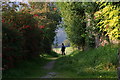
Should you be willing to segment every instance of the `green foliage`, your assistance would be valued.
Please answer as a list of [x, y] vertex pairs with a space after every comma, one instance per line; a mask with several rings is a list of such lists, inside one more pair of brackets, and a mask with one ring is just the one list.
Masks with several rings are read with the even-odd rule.
[[[8, 68], [12, 68], [17, 62], [21, 62], [23, 60], [29, 60], [35, 58], [36, 58], [42, 53], [51, 53], [51, 55], [55, 57], [59, 57], [58, 56], [55, 52], [51, 52], [51, 46], [54, 40], [54, 36], [56, 35], [55, 31], [58, 27], [57, 26], [60, 22], [62, 17], [65, 29], [68, 36], [68, 38], [72, 45], [77, 46], [78, 48], [82, 46], [83, 50], [88, 41], [88, 43], [90, 47], [94, 47], [95, 45], [95, 36], [99, 35], [99, 33], [101, 37], [101, 33], [105, 33], [112, 39], [119, 39], [119, 9], [119, 4], [114, 2], [100, 3], [96, 4], [96, 3], [69, 2], [57, 3], [57, 9], [54, 3], [37, 3], [33, 2], [32, 4], [30, 1], [30, 7], [26, 4], [22, 3], [10, 2], [3, 2], [2, 22], [3, 32], [3, 68], [8, 69]], [[73, 52], [70, 56], [66, 56], [62, 58], [59, 59], [57, 64], [55, 65], [58, 65], [57, 70], [67, 70], [74, 73], [80, 77], [85, 77], [90, 75], [91, 76], [99, 78], [100, 77], [116, 77], [115, 70], [115, 69], [117, 62], [117, 53], [116, 55], [117, 48], [113, 46], [107, 46], [103, 47], [99, 47], [98, 49], [82, 52], [78, 51]], [[90, 23], [90, 25], [85, 26], [87, 25], [85, 24]], [[107, 73], [112, 72], [111, 75]], [[61, 16], [58, 14], [61, 13]], [[99, 32], [100, 29], [100, 34]]]
[[[11, 2], [6, 3], [8, 2], [4, 3], [3, 8], [4, 8], [2, 14], [2, 20], [3, 26], [2, 24], [3, 30], [3, 39], [4, 43], [3, 48], [3, 52], [4, 56], [3, 61], [5, 61], [6, 62], [2, 65], [7, 67], [4, 68], [10, 68], [10, 64], [11, 65], [16, 65], [14, 64], [20, 61], [18, 60], [27, 60], [38, 57], [40, 53], [51, 53], [51, 46], [54, 40], [55, 32], [56, 28], [57, 30], [57, 25], [58, 25], [61, 18], [57, 12], [53, 10], [50, 11], [50, 7], [47, 5], [50, 3], [37, 3], [35, 4], [40, 4], [39, 6], [43, 7], [42, 8], [42, 11], [39, 7], [36, 9], [31, 8], [33, 7], [27, 7], [21, 3], [11, 3]], [[9, 52], [8, 52], [4, 49], [8, 49], [9, 47]], [[31, 5], [34, 6], [38, 6], [34, 4], [33, 4]], [[9, 60], [10, 62], [8, 63], [7, 61]], [[20, 6], [22, 7], [24, 8], [20, 8]], [[8, 9], [9, 7], [10, 9], [10, 10]], [[16, 9], [17, 7], [18, 11]], [[15, 6], [16, 5], [18, 6]], [[22, 5], [24, 6], [21, 6]], [[14, 66], [11, 66], [12, 67]]]
[[7, 22], [9, 21], [6, 21], [10, 19], [2, 19], [4, 20], [2, 24], [3, 29], [2, 27], [3, 33], [2, 32], [3, 38], [3, 43], [2, 47], [3, 53], [2, 52], [3, 56], [3, 59], [2, 57], [3, 65], [2, 63], [3, 67], [8, 68], [9, 67], [13, 67], [15, 65], [16, 61], [20, 61], [21, 57], [24, 55], [22, 50], [23, 48], [23, 41], [22, 43], [23, 39], [23, 35], [22, 34], [18, 29], [14, 28], [13, 27], [13, 23]]
[[[17, 52], [20, 53], [22, 49], [22, 43], [23, 37], [21, 33], [16, 29], [10, 29], [11, 26], [4, 23], [1, 25], [4, 26], [3, 29], [3, 56], [4, 54], [9, 55], [13, 55], [18, 54], [15, 52], [19, 51]], [[12, 52], [10, 52], [11, 49]], [[4, 52], [5, 50], [5, 54]]]
[[[65, 77], [66, 76], [69, 77], [73, 76], [71, 77], [86, 78], [116, 78], [117, 76], [116, 68], [117, 64], [117, 52], [118, 46], [114, 45], [108, 45], [104, 47], [100, 47], [97, 49], [81, 52], [79, 51], [75, 51], [71, 54], [69, 56], [63, 57], [59, 59], [58, 60], [58, 61], [55, 66], [56, 71], [60, 72], [62, 75], [62, 73], [66, 73]], [[69, 73], [71, 74], [68, 74]]]
[[120, 5], [118, 4], [113, 3], [115, 2], [109, 3], [105, 2], [107, 3], [98, 3], [102, 6], [100, 6], [100, 10], [95, 13], [96, 18], [101, 21], [97, 24], [99, 26], [100, 30], [104, 32], [104, 31], [107, 32], [106, 35], [109, 35], [110, 39], [119, 39], [120, 35], [119, 37], [120, 32], [119, 34], [120, 30], [119, 32], [119, 25], [120, 27], [119, 22], [119, 14], [120, 6], [119, 8]]
[[70, 46], [70, 41], [67, 39], [63, 41], [63, 42], [65, 46]]
[[[43, 29], [42, 29], [44, 33], [43, 35], [43, 39], [41, 45], [44, 45], [42, 46], [46, 48], [43, 48], [44, 53], [50, 53], [51, 49], [51, 46], [54, 40], [55, 35], [56, 35], [55, 31], [57, 28], [57, 26], [61, 20], [61, 18], [57, 10], [57, 7], [55, 11], [54, 9], [55, 7], [54, 3], [33, 3], [35, 4], [31, 3], [30, 2], [31, 6], [37, 7], [35, 9], [32, 7], [31, 13], [35, 15], [38, 15], [34, 18], [38, 19], [39, 23], [38, 24], [39, 26], [42, 25], [46, 27]], [[40, 8], [39, 8], [42, 4], [44, 6]]]
[[3, 70], [2, 76], [3, 74], [2, 78], [4, 79], [5, 78], [23, 78], [30, 77], [28, 78], [33, 77], [41, 77], [47, 74], [48, 71], [44, 70], [43, 71], [43, 66], [51, 60], [53, 59], [51, 58], [59, 57], [59, 53], [58, 55], [57, 53], [53, 51], [52, 50], [50, 54], [44, 53], [42, 53], [39, 57], [35, 57], [34, 59], [31, 58], [30, 60], [26, 60], [18, 62], [17, 61], [16, 67], [10, 69], [4, 70]]
[[4, 80], [4, 78], [25, 78], [30, 77], [28, 78], [33, 77], [40, 77], [45, 75], [46, 73], [43, 69], [42, 65], [43, 66], [49, 61], [43, 58], [38, 57], [40, 58], [31, 59], [30, 61], [26, 61], [26, 59], [23, 63], [23, 61], [19, 63], [21, 64], [16, 64], [18, 65], [14, 68], [3, 71], [2, 75], [2, 79]]
[[70, 41], [72, 43], [77, 46], [83, 45], [81, 46], [83, 46], [85, 42], [85, 32], [86, 24], [84, 20], [85, 18], [85, 14], [84, 9], [82, 5], [82, 3], [76, 3], [78, 2], [71, 3], [73, 2], [69, 2], [67, 3], [57, 3], [58, 6], [61, 12], [61, 15], [63, 18], [64, 23], [66, 32], [67, 32], [68, 38]]
[[54, 57], [59, 57], [59, 54], [53, 51], [52, 51], [50, 55]]
[[97, 40], [97, 37], [101, 37], [106, 36], [107, 39], [109, 36], [108, 42], [110, 38], [111, 39], [119, 39], [119, 14], [119, 5], [118, 3], [110, 2], [104, 2], [106, 3], [98, 2], [100, 3], [93, 2], [95, 3], [87, 2], [88, 3], [80, 2], [82, 3], [74, 2], [65, 2], [59, 3], [58, 1], [57, 6], [58, 6], [61, 13], [61, 15], [63, 18], [64, 26], [69, 39], [72, 45], [79, 47], [82, 47], [83, 49], [91, 47], [99, 46], [97, 42], [100, 42], [95, 40]]

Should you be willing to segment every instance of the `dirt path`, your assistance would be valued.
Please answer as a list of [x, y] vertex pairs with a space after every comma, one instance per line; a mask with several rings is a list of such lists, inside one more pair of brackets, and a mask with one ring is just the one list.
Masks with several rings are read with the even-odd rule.
[[50, 61], [50, 62], [46, 64], [43, 68], [46, 70], [51, 70], [53, 67], [56, 61]]
[[46, 75], [41, 77], [42, 78], [55, 78], [56, 77], [58, 73], [52, 71], [53, 68], [56, 61], [55, 62], [56, 59], [56, 58], [52, 60], [54, 61], [51, 61], [44, 66], [43, 69], [47, 71], [47, 74]]

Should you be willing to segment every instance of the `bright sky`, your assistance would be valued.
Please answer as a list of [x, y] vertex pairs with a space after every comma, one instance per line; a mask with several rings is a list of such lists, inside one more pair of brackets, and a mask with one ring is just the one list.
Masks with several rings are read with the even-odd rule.
[[16, 2], [26, 2], [30, 1], [39, 2], [47, 1], [48, 3], [49, 1], [53, 2], [57, 0], [11, 0], [9, 1]]
[[28, 4], [28, 1], [30, 0], [9, 0], [12, 2], [22, 2]]
[[9, 0], [12, 2], [28, 2], [28, 0]]

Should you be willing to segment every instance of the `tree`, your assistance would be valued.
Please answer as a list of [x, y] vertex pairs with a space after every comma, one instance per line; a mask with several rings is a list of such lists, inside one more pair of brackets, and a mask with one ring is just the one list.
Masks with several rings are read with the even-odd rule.
[[119, 29], [120, 31], [119, 25], [120, 27], [119, 22], [119, 14], [120, 6], [119, 8], [120, 4], [117, 2], [106, 2], [102, 3], [97, 3], [101, 5], [100, 8], [100, 10], [95, 13], [95, 17], [98, 21], [99, 19], [99, 23], [97, 24], [101, 31], [106, 33], [104, 34], [107, 36], [108, 35], [110, 40], [116, 39], [120, 39], [120, 35], [119, 37], [120, 32]]
[[96, 26], [98, 21], [96, 21], [94, 17], [94, 13], [99, 10], [99, 5], [95, 2], [85, 2], [82, 4], [84, 7], [85, 11], [85, 15], [86, 19], [85, 17], [86, 25], [86, 36], [85, 41], [86, 49], [88, 49], [92, 47], [92, 48], [96, 47], [97, 48], [98, 47], [100, 42], [99, 41], [100, 31], [99, 33], [99, 28]]
[[39, 26], [42, 25], [46, 27], [43, 29], [44, 34], [44, 38], [42, 43], [41, 43], [43, 46], [44, 48], [45, 46], [44, 50], [46, 53], [50, 53], [51, 52], [51, 48], [52, 46], [51, 45], [53, 44], [54, 38], [56, 34], [55, 31], [58, 27], [57, 26], [61, 20], [61, 18], [59, 14], [59, 9], [58, 11], [54, 3], [49, 3], [45, 2], [47, 3], [42, 2], [44, 3], [39, 2], [41, 3], [37, 2], [30, 2], [31, 6], [31, 12], [30, 13], [37, 16], [36, 18], [39, 20], [38, 26], [39, 24]]
[[85, 34], [86, 22], [84, 21], [85, 17], [85, 14], [84, 9], [82, 5], [82, 3], [73, 2], [69, 2], [67, 3], [57, 3], [58, 7], [60, 7], [61, 15], [63, 18], [64, 23], [66, 32], [67, 32], [68, 38], [72, 44], [76, 46], [76, 48], [77, 46], [79, 50], [81, 46], [84, 51], [84, 48], [85, 44], [84, 46], [85, 42], [85, 36], [86, 32]]
[[[55, 32], [56, 29], [58, 24], [59, 24], [59, 21], [61, 18], [57, 12], [53, 7], [51, 11], [50, 8], [54, 6], [50, 5], [52, 6], [47, 6], [46, 3], [41, 3], [43, 4], [43, 6], [41, 5], [42, 9], [33, 9], [29, 6], [24, 5], [21, 3], [16, 3], [6, 2], [5, 4], [4, 2], [3, 8], [4, 8], [2, 13], [3, 17], [2, 15], [3, 39], [4, 43], [3, 48], [3, 55], [4, 55], [3, 59], [4, 63], [3, 65], [7, 65], [9, 69], [10, 67], [10, 65], [16, 65], [14, 64], [20, 60], [27, 60], [32, 59], [40, 56], [39, 55], [39, 54], [46, 53], [50, 53], [51, 51], [51, 46], [54, 40]], [[7, 61], [9, 60], [10, 62], [8, 63]], [[9, 50], [9, 52], [5, 51], [8, 50]], [[19, 6], [22, 5], [24, 6]], [[48, 11], [45, 10], [47, 9]]]

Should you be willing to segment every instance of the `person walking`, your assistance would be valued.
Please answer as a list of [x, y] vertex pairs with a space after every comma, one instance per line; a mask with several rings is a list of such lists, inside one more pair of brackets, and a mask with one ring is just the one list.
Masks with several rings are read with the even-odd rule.
[[65, 55], [65, 47], [63, 42], [62, 44], [62, 49], [61, 47], [62, 55]]

